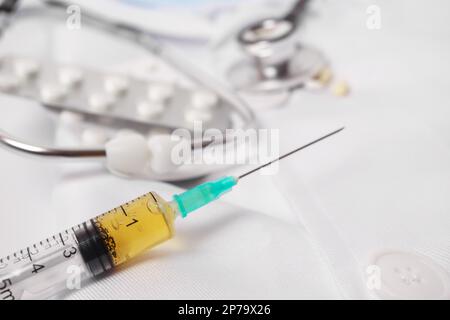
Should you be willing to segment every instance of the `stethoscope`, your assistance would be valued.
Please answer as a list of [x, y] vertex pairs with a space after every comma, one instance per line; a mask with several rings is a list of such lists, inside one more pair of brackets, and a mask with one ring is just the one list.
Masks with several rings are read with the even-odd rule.
[[326, 65], [325, 59], [318, 51], [305, 47], [295, 39], [294, 34], [300, 22], [300, 17], [305, 10], [307, 0], [298, 0], [284, 16], [263, 19], [244, 27], [237, 35], [237, 43], [246, 55], [227, 68], [226, 75], [228, 80], [235, 89], [244, 93], [254, 93], [259, 94], [288, 91], [303, 86]]
[[[158, 41], [148, 32], [138, 29], [133, 26], [122, 23], [115, 22], [83, 9], [83, 23], [136, 44], [158, 57], [182, 73], [196, 84], [213, 92], [230, 106], [229, 110], [231, 125], [231, 129], [241, 129], [256, 128], [255, 116], [247, 104], [243, 101], [224, 85], [201, 72], [187, 63], [184, 58]], [[50, 147], [30, 144], [0, 129], [0, 145], [21, 153], [42, 158], [87, 159], [106, 159], [107, 163], [120, 163], [120, 161], [109, 161], [111, 157], [107, 147], [91, 149]], [[146, 165], [141, 168], [124, 168], [107, 164], [108, 168], [112, 172], [119, 175], [136, 176], [160, 180], [184, 180], [202, 176], [224, 166], [219, 165], [191, 166], [174, 166], [162, 171], [151, 170], [151, 166]], [[225, 138], [218, 142], [202, 138], [189, 142], [193, 153], [206, 151], [214, 154], [216, 148], [233, 150], [233, 147], [226, 147], [227, 144], [236, 144], [235, 139], [228, 137], [224, 134]], [[143, 148], [148, 147], [140, 137], [119, 137], [117, 141], [113, 141], [114, 149], [127, 148], [131, 145], [138, 145]], [[2, 27], [8, 25], [17, 8], [17, 1], [9, 1], [0, 8], [3, 14]], [[50, 7], [65, 10], [69, 4], [63, 1], [55, 0], [46, 0], [42, 2]], [[161, 163], [165, 161], [169, 162], [168, 152], [162, 152], [154, 152], [152, 157], [160, 157], [154, 161]], [[166, 130], [169, 134], [159, 139], [160, 145], [167, 143], [170, 132], [176, 129], [167, 127]], [[110, 122], [115, 120], [120, 125], [121, 119], [106, 119]], [[149, 126], [145, 129], [149, 130], [153, 128]], [[128, 121], [127, 125], [134, 125]], [[135, 124], [142, 127], [141, 123]]]

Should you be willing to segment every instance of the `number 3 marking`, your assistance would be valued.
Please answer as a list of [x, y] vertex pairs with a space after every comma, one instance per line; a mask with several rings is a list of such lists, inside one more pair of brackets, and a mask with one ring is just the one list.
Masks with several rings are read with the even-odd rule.
[[73, 255], [77, 253], [77, 249], [76, 247], [72, 247], [69, 249], [64, 250], [63, 255], [65, 258], [69, 258]]

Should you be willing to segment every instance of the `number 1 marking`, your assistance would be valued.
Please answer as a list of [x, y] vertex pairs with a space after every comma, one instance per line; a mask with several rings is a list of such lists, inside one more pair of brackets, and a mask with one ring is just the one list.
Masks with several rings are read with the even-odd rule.
[[138, 220], [137, 219], [133, 219], [133, 222], [130, 223], [125, 226], [129, 227], [134, 224], [138, 222]]

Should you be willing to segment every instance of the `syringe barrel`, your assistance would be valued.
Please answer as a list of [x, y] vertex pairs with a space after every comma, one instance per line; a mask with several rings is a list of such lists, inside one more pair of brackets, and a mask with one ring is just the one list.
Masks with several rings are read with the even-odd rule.
[[125, 262], [143, 251], [171, 238], [174, 232], [173, 225], [176, 213], [172, 206], [155, 193], [151, 192], [96, 217], [0, 259], [0, 300], [27, 299], [41, 299], [48, 298], [64, 290], [72, 290], [80, 288], [83, 281], [88, 278], [98, 276]]

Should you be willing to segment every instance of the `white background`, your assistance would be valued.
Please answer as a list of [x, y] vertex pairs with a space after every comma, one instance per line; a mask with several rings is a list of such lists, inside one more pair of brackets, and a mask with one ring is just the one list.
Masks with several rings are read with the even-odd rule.
[[[280, 129], [281, 151], [287, 151], [343, 124], [347, 128], [340, 134], [281, 164], [279, 174], [272, 177], [255, 175], [241, 184], [219, 204], [199, 212], [191, 220], [178, 221], [178, 238], [163, 245], [102, 281], [92, 284], [73, 294], [73, 298], [368, 298], [363, 271], [376, 255], [393, 250], [426, 255], [446, 272], [450, 271], [450, 80], [449, 5], [447, 1], [398, 1], [348, 1], [344, 4], [323, 0], [305, 22], [302, 39], [322, 50], [331, 62], [336, 76], [350, 82], [351, 94], [345, 98], [335, 97], [327, 92], [297, 92], [284, 108], [260, 111], [257, 115], [265, 127]], [[155, 190], [167, 197], [180, 189], [166, 184], [117, 178], [106, 172], [101, 165], [69, 165], [26, 158], [2, 149], [0, 155], [0, 257], [150, 190]], [[52, 117], [40, 106], [1, 95], [2, 112], [0, 119], [0, 127], [33, 142], [52, 141], [54, 126]], [[366, 8], [373, 3], [381, 8], [381, 30], [368, 30]], [[201, 60], [207, 70], [214, 57]], [[194, 50], [208, 56], [207, 47], [198, 47]], [[30, 38], [27, 34], [17, 40], [26, 44]], [[82, 54], [90, 50], [83, 47]]]

